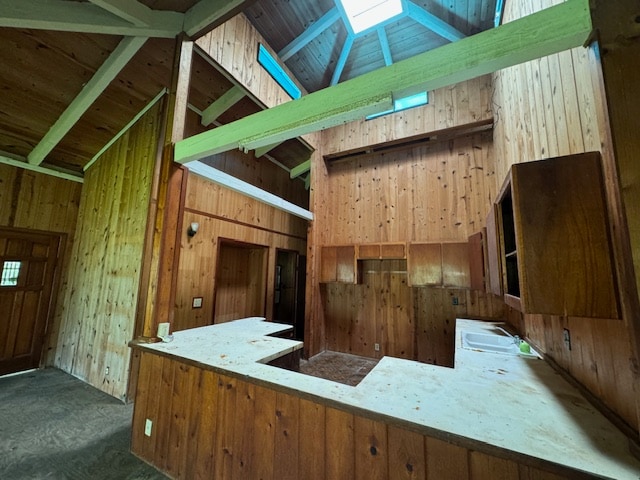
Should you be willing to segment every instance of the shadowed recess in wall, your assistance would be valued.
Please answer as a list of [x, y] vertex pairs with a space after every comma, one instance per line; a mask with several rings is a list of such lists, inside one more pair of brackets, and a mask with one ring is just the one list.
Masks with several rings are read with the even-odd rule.
[[73, 377], [55, 369], [45, 369], [14, 376], [0, 378], [0, 478], [16, 480], [47, 478], [57, 479], [146, 480], [166, 479], [165, 476], [130, 453], [131, 419], [134, 404], [126, 405]]

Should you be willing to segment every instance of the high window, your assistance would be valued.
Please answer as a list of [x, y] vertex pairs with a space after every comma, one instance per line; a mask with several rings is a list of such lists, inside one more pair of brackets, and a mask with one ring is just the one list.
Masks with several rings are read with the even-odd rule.
[[4, 261], [2, 271], [0, 282], [0, 286], [17, 286], [19, 274], [20, 272], [21, 262], [17, 261]]

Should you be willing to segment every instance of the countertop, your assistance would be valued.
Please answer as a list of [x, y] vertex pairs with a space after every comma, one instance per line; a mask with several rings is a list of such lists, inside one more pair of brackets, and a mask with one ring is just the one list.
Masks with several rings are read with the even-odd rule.
[[267, 322], [260, 318], [254, 317], [216, 325], [175, 332], [173, 342], [135, 345], [140, 348], [187, 360], [203, 367], [251, 378], [310, 396], [391, 417], [423, 427], [440, 437], [453, 435], [498, 448], [564, 465], [582, 471], [614, 479], [640, 479], [640, 462], [629, 453], [628, 439], [586, 400], [582, 395], [543, 360], [466, 349], [461, 347], [461, 331], [495, 333], [495, 323], [458, 319], [456, 323], [455, 369], [384, 356], [361, 383], [353, 387], [268, 365], [269, 361], [302, 348], [302, 342], [268, 336], [286, 330], [291, 326]]

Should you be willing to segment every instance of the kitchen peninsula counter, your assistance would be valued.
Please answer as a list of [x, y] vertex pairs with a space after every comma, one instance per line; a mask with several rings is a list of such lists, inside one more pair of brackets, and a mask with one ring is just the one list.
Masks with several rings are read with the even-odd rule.
[[[388, 357], [383, 357], [374, 369], [355, 387], [345, 385], [272, 366], [268, 362], [301, 349], [302, 342], [272, 336], [291, 327], [256, 318], [248, 318], [227, 323], [176, 332], [172, 342], [149, 344], [135, 343], [131, 345], [143, 353], [132, 444], [135, 453], [176, 478], [187, 478], [172, 466], [157, 460], [159, 453], [158, 441], [150, 448], [150, 439], [136, 432], [147, 418], [155, 416], [154, 421], [160, 421], [162, 406], [152, 407], [153, 373], [142, 373], [146, 353], [185, 365], [187, 369], [212, 372], [222, 378], [230, 378], [289, 396], [368, 419], [452, 444], [469, 452], [480, 452], [498, 461], [504, 459], [517, 468], [556, 473], [561, 478], [589, 478], [640, 479], [640, 462], [629, 454], [628, 439], [543, 360], [464, 349], [461, 344], [461, 331], [495, 333], [495, 324], [468, 320], [457, 320], [455, 369]], [[471, 465], [468, 479], [491, 478], [474, 473]], [[424, 469], [429, 469], [429, 451], [427, 447]], [[392, 451], [390, 435], [387, 448]], [[192, 412], [184, 415], [191, 418], [196, 414]], [[218, 404], [223, 393], [217, 393]], [[219, 379], [220, 390], [225, 381]]]

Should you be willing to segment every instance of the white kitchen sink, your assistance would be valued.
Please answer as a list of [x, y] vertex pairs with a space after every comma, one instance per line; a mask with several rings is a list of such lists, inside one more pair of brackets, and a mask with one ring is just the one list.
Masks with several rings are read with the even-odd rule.
[[540, 357], [537, 353], [531, 350], [531, 353], [525, 353], [520, 351], [520, 340], [513, 337], [504, 335], [465, 331], [461, 331], [462, 341], [462, 347], [467, 349], [481, 351], [530, 357]]

